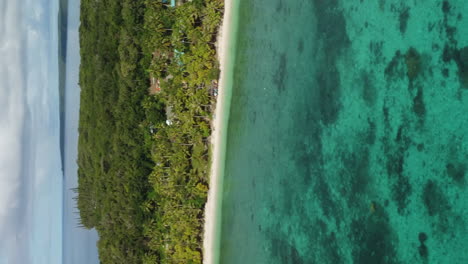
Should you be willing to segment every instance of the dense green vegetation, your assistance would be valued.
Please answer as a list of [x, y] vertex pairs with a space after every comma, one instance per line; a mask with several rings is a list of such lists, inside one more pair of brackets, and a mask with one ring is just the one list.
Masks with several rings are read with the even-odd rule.
[[214, 100], [212, 93], [216, 87], [219, 71], [215, 47], [216, 33], [222, 18], [223, 0], [195, 0], [172, 7], [157, 0], [82, 0], [80, 36], [81, 56], [80, 78], [81, 94], [79, 150], [78, 162], [79, 170], [78, 205], [83, 225], [87, 228], [96, 228], [100, 237], [98, 244], [101, 263], [202, 263], [203, 210], [207, 195], [210, 153], [209, 138], [211, 132], [210, 123]]

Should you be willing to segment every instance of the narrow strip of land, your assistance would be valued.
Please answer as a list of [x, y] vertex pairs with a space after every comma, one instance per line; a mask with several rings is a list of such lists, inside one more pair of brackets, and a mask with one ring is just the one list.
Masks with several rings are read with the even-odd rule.
[[205, 209], [204, 244], [204, 264], [211, 264], [217, 263], [217, 257], [219, 253], [218, 239], [219, 235], [219, 228], [217, 228], [220, 211], [220, 203], [222, 187], [220, 183], [220, 179], [222, 172], [222, 165], [224, 162], [223, 158], [225, 149], [223, 145], [223, 139], [226, 135], [225, 127], [223, 126], [226, 116], [224, 104], [226, 103], [226, 80], [227, 72], [226, 72], [230, 47], [231, 35], [230, 28], [232, 9], [232, 0], [225, 0], [225, 11], [222, 26], [219, 32], [217, 44], [218, 44], [218, 56], [220, 63], [220, 68], [219, 93], [217, 98], [215, 114], [213, 122], [212, 139], [213, 149], [208, 200]]

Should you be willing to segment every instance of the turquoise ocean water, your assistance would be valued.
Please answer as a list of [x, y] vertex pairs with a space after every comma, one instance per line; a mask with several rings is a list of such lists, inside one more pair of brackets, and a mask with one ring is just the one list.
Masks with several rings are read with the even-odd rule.
[[466, 177], [468, 148], [468, 1], [410, 0], [406, 1], [372, 0], [239, 0], [239, 7], [233, 10], [238, 19], [233, 70], [232, 97], [228, 127], [221, 216], [220, 264], [330, 263], [468, 263], [468, 185]]

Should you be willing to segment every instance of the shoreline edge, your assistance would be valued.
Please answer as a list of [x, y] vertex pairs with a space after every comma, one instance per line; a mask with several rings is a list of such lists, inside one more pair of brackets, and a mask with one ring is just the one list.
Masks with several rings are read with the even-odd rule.
[[222, 195], [223, 178], [225, 159], [228, 121], [230, 106], [232, 71], [231, 63], [233, 59], [232, 52], [234, 48], [232, 40], [235, 35], [232, 25], [233, 21], [232, 11], [234, 7], [233, 2], [236, 0], [225, 0], [224, 5], [224, 13], [221, 27], [218, 33], [217, 46], [218, 59], [220, 63], [220, 74], [218, 92], [218, 96], [216, 100], [215, 112], [213, 120], [211, 145], [213, 150], [211, 164], [209, 184], [208, 197], [205, 207], [203, 243], [203, 264], [215, 264], [219, 263], [220, 233]]

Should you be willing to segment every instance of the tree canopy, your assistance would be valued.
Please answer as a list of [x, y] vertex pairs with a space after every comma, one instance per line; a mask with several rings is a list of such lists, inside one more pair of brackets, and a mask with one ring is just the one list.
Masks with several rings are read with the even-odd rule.
[[[215, 39], [222, 18], [223, 0], [197, 0], [181, 3], [176, 7], [171, 7], [159, 1], [149, 0], [81, 0], [80, 48], [81, 60], [79, 83], [81, 88], [78, 155], [78, 206], [82, 223], [87, 228], [96, 228], [99, 234], [98, 250], [101, 263], [202, 263], [203, 212], [209, 185], [209, 179], [211, 119], [214, 102], [213, 91], [216, 87], [219, 73], [219, 65], [216, 59]], [[161, 86], [157, 93], [151, 92], [152, 78]]]

